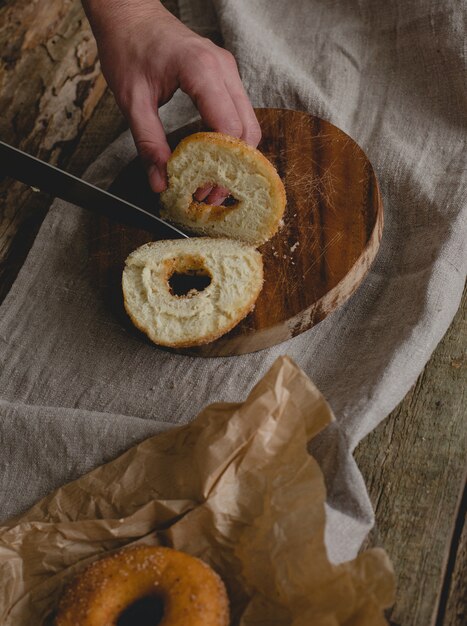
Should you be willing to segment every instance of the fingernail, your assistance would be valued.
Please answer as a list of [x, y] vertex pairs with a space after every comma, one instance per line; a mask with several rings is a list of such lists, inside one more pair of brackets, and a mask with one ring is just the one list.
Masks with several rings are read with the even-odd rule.
[[198, 188], [194, 194], [194, 198], [199, 202], [203, 202], [207, 197], [213, 188], [212, 185], [208, 185], [203, 187]]
[[166, 185], [166, 180], [165, 173], [161, 173], [161, 172], [157, 165], [153, 164], [149, 166], [148, 175], [151, 186], [153, 190], [159, 193], [166, 189], [167, 183]]
[[217, 186], [213, 188], [213, 189], [207, 198], [206, 201], [207, 204], [218, 206], [222, 205], [225, 199], [230, 195], [230, 191], [224, 187]]

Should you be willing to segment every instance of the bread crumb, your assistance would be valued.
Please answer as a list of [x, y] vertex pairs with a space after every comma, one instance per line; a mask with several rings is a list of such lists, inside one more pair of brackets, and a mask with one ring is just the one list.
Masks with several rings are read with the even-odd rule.
[[296, 242], [296, 243], [291, 246], [290, 251], [291, 252], [293, 253], [299, 245], [299, 241]]

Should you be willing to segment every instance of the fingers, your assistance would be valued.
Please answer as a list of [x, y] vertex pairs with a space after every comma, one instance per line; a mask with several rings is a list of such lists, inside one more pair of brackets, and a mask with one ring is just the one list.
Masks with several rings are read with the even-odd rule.
[[139, 154], [147, 170], [150, 184], [154, 192], [162, 192], [167, 186], [167, 176], [166, 165], [171, 152], [167, 142], [164, 129], [157, 112], [157, 105], [148, 95], [129, 105], [126, 113], [132, 134]]
[[[180, 86], [192, 99], [205, 123], [215, 131], [222, 132], [242, 139], [254, 147], [258, 146], [261, 136], [260, 127], [251, 104], [242, 84], [234, 57], [229, 52], [213, 46], [199, 54], [194, 65], [186, 63], [187, 73], [180, 76]], [[154, 192], [161, 192], [167, 187], [167, 178], [166, 165], [171, 152], [166, 139], [164, 129], [157, 112], [157, 97], [144, 88], [132, 90], [132, 99], [129, 105], [121, 106], [127, 118], [140, 156], [147, 169], [150, 185]], [[195, 197], [199, 202], [208, 198], [210, 204], [221, 204], [228, 195], [228, 191], [211, 185], [202, 190], [198, 190]]]
[[252, 106], [245, 91], [238, 72], [236, 61], [231, 53], [216, 46], [197, 54], [196, 67], [191, 66], [189, 73], [187, 66], [183, 67], [185, 71], [180, 78], [180, 86], [192, 99], [206, 125], [216, 131], [225, 133], [242, 139], [256, 148], [261, 137], [261, 130]]
[[209, 184], [197, 189], [193, 196], [196, 201], [201, 202], [205, 202], [206, 204], [220, 206], [226, 198], [230, 195], [230, 191], [226, 188], [218, 186], [213, 186]]
[[[196, 82], [188, 92], [205, 123], [214, 130], [242, 139], [254, 147], [258, 145], [261, 138], [261, 130], [252, 106], [242, 85], [235, 62], [233, 68], [230, 60], [222, 78], [215, 72], [205, 73], [202, 80]], [[217, 186], [207, 185], [195, 192], [194, 197], [197, 201], [218, 206], [229, 196], [229, 190]]]
[[219, 186], [212, 187], [212, 189], [206, 199], [205, 202], [210, 205], [220, 206], [224, 201], [230, 194], [229, 190], [223, 187]]
[[199, 112], [201, 117], [207, 126], [215, 131], [222, 132], [232, 136], [240, 138], [243, 132], [243, 125], [236, 108], [229, 93], [222, 79], [219, 75], [206, 75], [197, 81], [192, 90], [188, 92]]
[[241, 138], [249, 144], [255, 147], [259, 144], [261, 137], [261, 129], [255, 114], [253, 108], [239, 79], [232, 84], [227, 84], [226, 86], [229, 91], [236, 108], [238, 116], [242, 124], [242, 131]]
[[[180, 86], [192, 99], [206, 125], [216, 131], [225, 133], [242, 139], [256, 148], [261, 138], [261, 130], [252, 106], [242, 84], [235, 59], [229, 52], [216, 47], [216, 54], [210, 53], [201, 55], [199, 59], [204, 65], [203, 71], [196, 71], [185, 77], [181, 77]], [[213, 205], [221, 205], [229, 195], [229, 190], [218, 186], [206, 185], [196, 191], [194, 195], [195, 200]]]
[[199, 202], [203, 202], [207, 197], [210, 193], [214, 187], [210, 184], [209, 184], [202, 187], [198, 188], [194, 194], [193, 195], [195, 200]]
[[258, 145], [261, 138], [261, 129], [253, 108], [251, 103], [247, 95], [240, 77], [236, 61], [234, 57], [230, 52], [223, 50], [224, 66], [226, 68], [224, 76], [224, 82], [237, 111], [237, 114], [242, 124], [242, 131], [241, 138], [254, 147]]

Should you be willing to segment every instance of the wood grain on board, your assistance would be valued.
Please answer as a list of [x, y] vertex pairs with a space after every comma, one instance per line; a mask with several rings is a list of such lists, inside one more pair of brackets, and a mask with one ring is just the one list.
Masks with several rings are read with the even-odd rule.
[[[351, 138], [330, 123], [303, 112], [280, 109], [255, 109], [262, 131], [262, 138], [259, 148], [276, 167], [286, 187], [287, 203], [282, 226], [277, 234], [260, 248], [264, 262], [264, 285], [253, 311], [227, 335], [207, 345], [180, 351], [184, 353], [202, 356], [234, 355], [255, 351], [281, 342], [302, 333], [324, 318], [346, 300], [360, 284], [377, 252], [383, 225], [383, 209], [375, 174], [365, 154]], [[100, 218], [91, 236], [91, 252], [102, 291], [108, 294], [107, 302], [121, 317], [120, 277], [124, 261], [130, 252], [143, 243], [168, 236], [139, 230]], [[158, 210], [158, 196], [150, 191], [141, 162], [137, 159], [121, 172], [111, 189], [115, 193], [154, 212]], [[201, 123], [193, 123], [168, 136], [172, 148], [185, 136], [202, 129]]]

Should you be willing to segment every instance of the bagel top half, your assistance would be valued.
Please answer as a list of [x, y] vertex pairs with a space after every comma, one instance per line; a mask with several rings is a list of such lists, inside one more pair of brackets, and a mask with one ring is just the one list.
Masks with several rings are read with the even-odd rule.
[[[274, 166], [261, 152], [241, 140], [217, 132], [199, 132], [182, 139], [167, 163], [168, 187], [161, 195], [162, 207], [161, 216], [193, 232], [214, 237], [230, 237], [257, 246], [271, 238], [277, 231], [285, 209], [286, 197], [284, 186]], [[228, 188], [233, 199], [229, 206], [215, 206], [194, 200], [193, 195], [197, 189], [208, 185]]]

